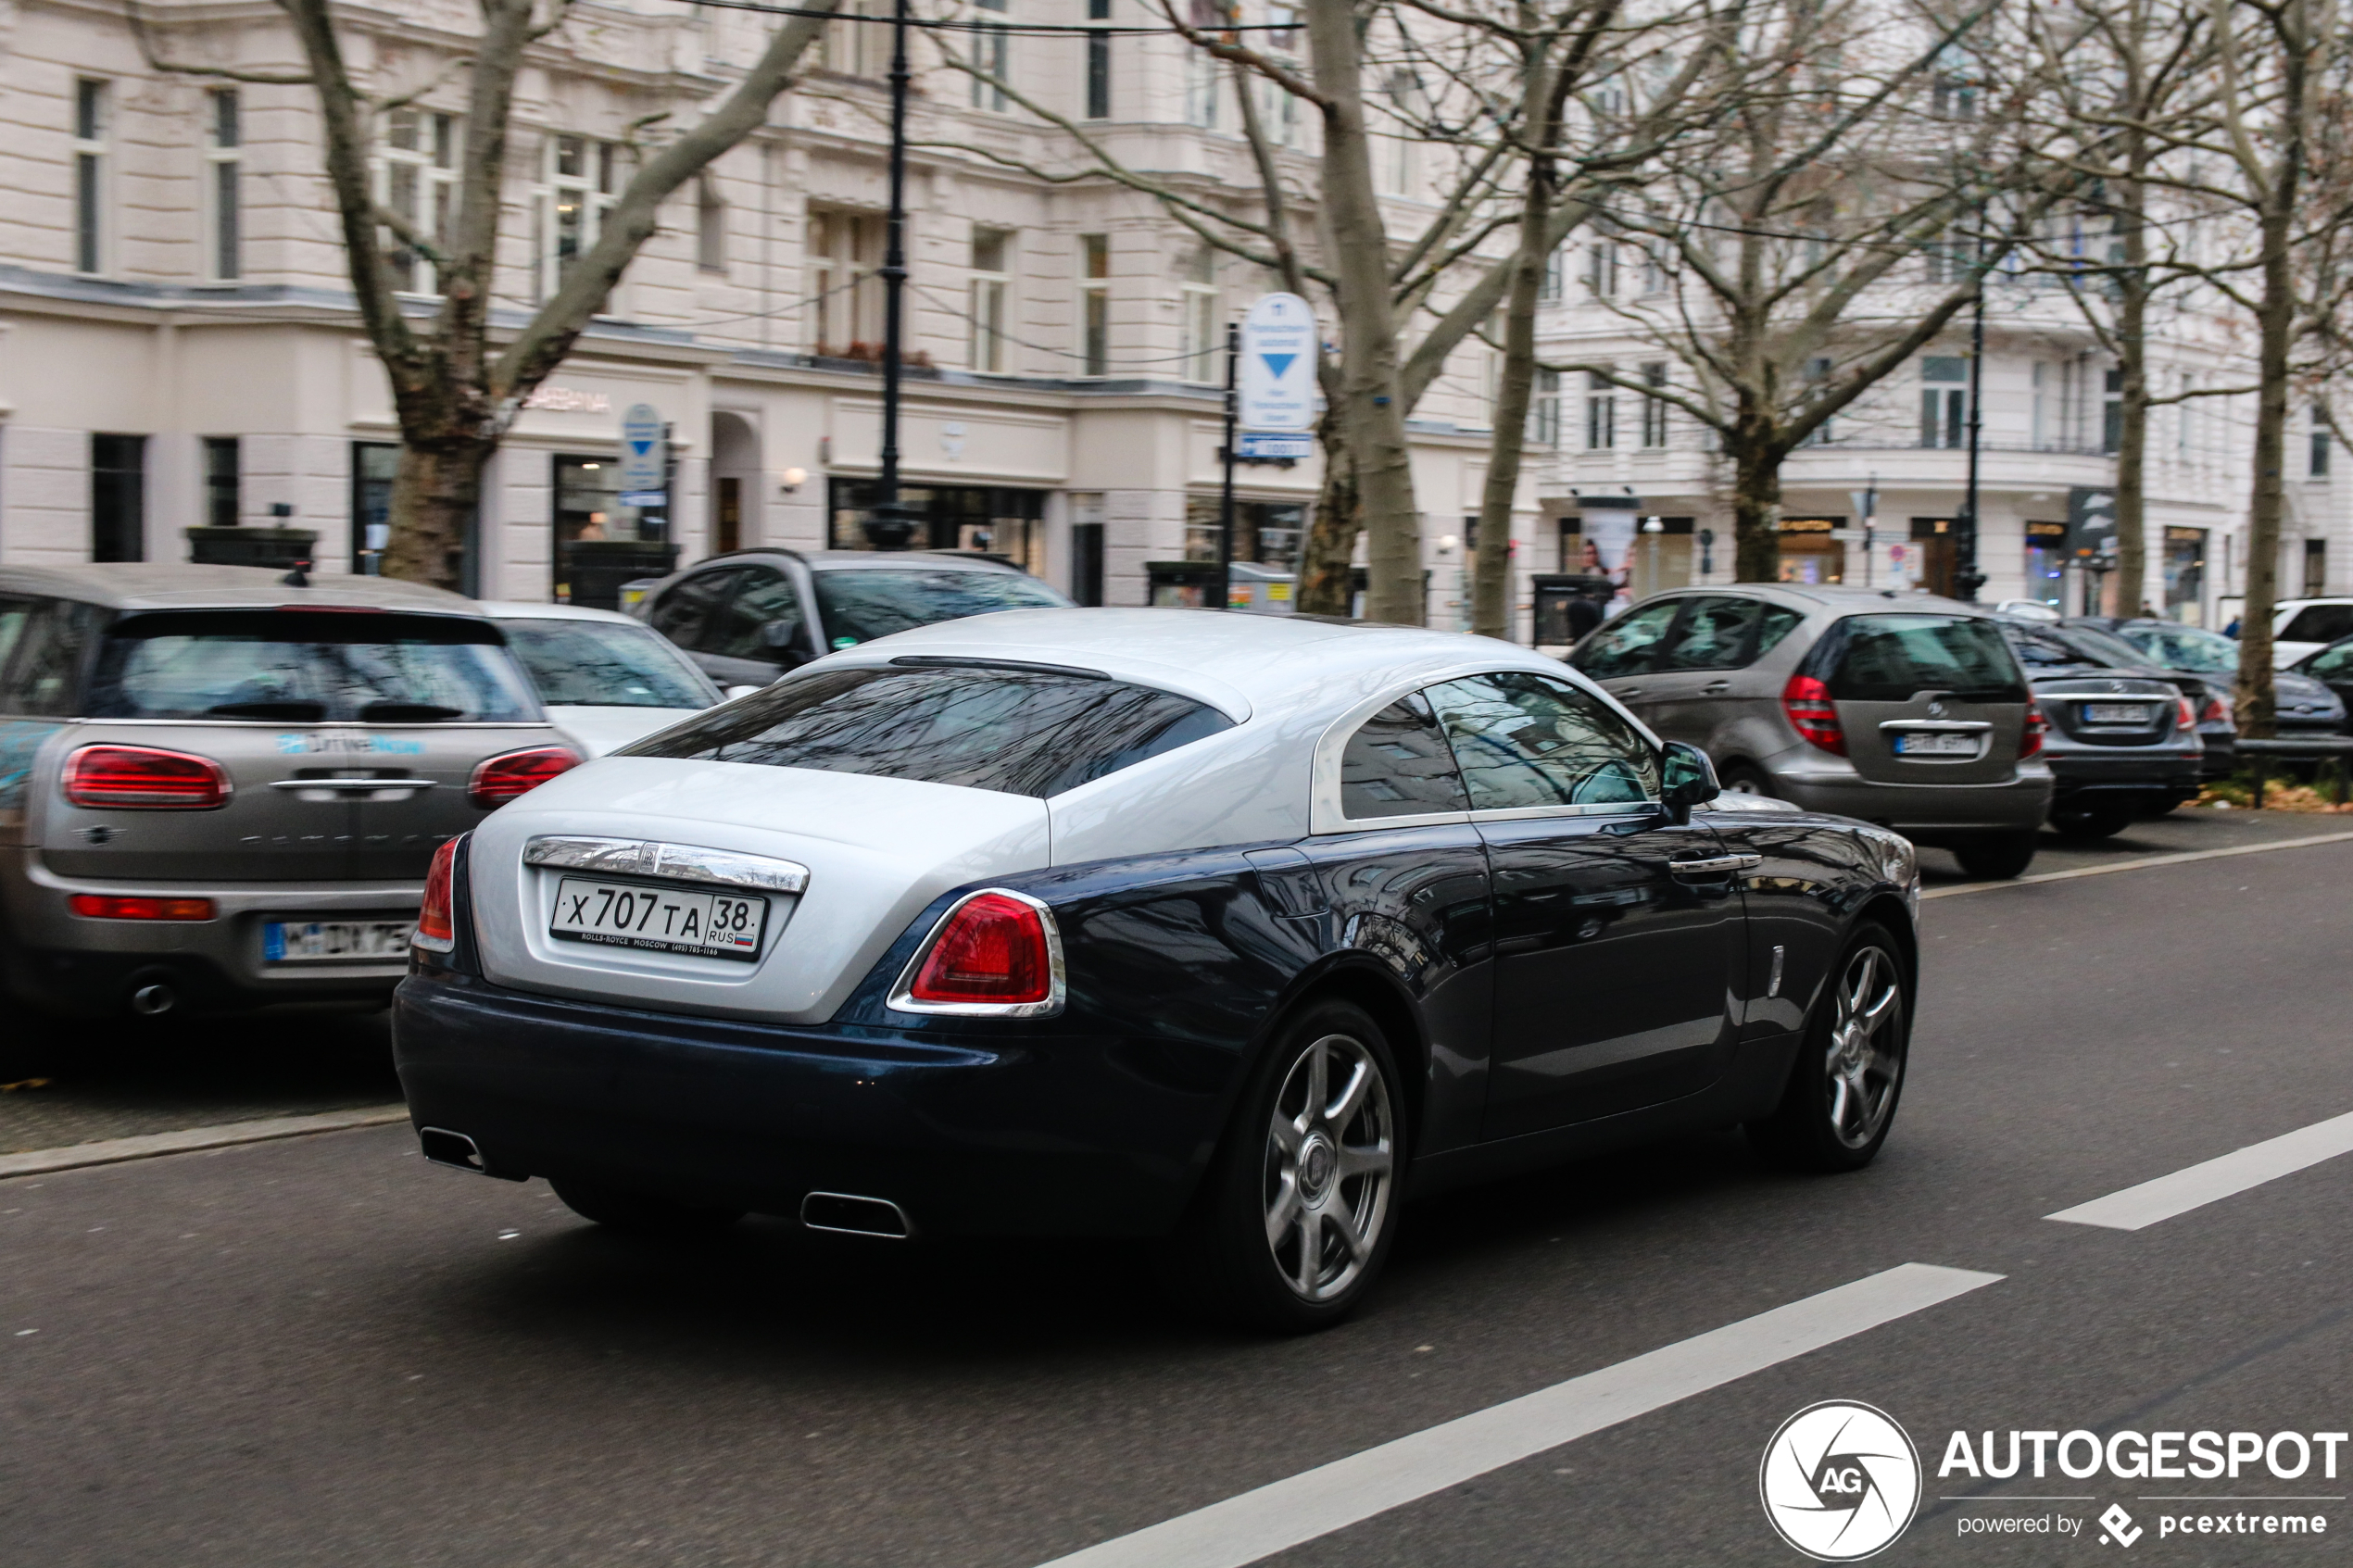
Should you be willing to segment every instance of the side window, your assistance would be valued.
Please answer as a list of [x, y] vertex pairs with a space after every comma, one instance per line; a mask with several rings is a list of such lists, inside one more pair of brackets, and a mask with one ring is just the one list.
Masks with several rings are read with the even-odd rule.
[[20, 715], [72, 716], [79, 706], [81, 676], [96, 611], [93, 607], [68, 601], [35, 602], [16, 636], [17, 646], [6, 669], [5, 691], [0, 691], [0, 709]]
[[2021, 666], [2030, 671], [2064, 669], [2087, 662], [2056, 639], [2031, 633], [2013, 630], [2009, 634], [2012, 649]]
[[1637, 729], [1584, 691], [1532, 673], [1510, 671], [1466, 678], [1430, 688], [1428, 695], [1444, 727], [1475, 810], [1570, 805], [1639, 803], [1659, 797], [1659, 759]]
[[720, 617], [714, 636], [706, 644], [707, 651], [725, 657], [777, 663], [785, 662], [785, 646], [763, 641], [763, 627], [779, 621], [797, 631], [803, 621], [798, 592], [783, 572], [773, 568], [749, 568], [740, 573], [736, 591]]
[[1803, 621], [1804, 616], [1799, 612], [1780, 606], [1763, 605], [1755, 650], [1750, 661], [1762, 658], [1770, 651]]
[[1656, 671], [1698, 671], [1736, 669], [1745, 662], [1748, 640], [1762, 607], [1756, 599], [1709, 596], [1691, 601], [1690, 610], [1671, 633], [1654, 666]]
[[1468, 800], [1453, 756], [1426, 701], [1418, 694], [1389, 707], [1364, 722], [1347, 743], [1341, 763], [1342, 814], [1352, 821], [1466, 810]]
[[31, 617], [33, 606], [31, 600], [0, 596], [0, 713], [19, 711], [15, 705], [13, 689], [6, 680], [12, 654], [22, 640], [25, 629]]
[[1585, 673], [1598, 680], [1644, 671], [1684, 601], [1670, 599], [1635, 609], [1596, 632], [1576, 649], [1571, 663]]
[[715, 651], [707, 647], [718, 608], [723, 606], [736, 580], [742, 574], [739, 571], [717, 571], [690, 575], [665, 593], [653, 608], [648, 619], [653, 628], [681, 648]]
[[2353, 605], [2312, 605], [2296, 613], [2287, 628], [2279, 634], [2281, 641], [2332, 642], [2353, 633]]
[[2307, 672], [2312, 676], [2325, 681], [2339, 682], [2353, 678], [2353, 643], [2343, 646], [2332, 647], [2317, 655], [2307, 668]]

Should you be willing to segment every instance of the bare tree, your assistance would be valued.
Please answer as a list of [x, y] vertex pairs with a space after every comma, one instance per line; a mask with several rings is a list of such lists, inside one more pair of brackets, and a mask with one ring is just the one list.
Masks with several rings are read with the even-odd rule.
[[[339, 20], [331, 0], [281, 0], [308, 65], [307, 74], [255, 73], [165, 58], [153, 26], [132, 5], [133, 31], [156, 69], [240, 80], [310, 84], [316, 91], [324, 133], [324, 155], [360, 321], [389, 380], [403, 445], [391, 500], [385, 574], [456, 588], [467, 521], [478, 507], [484, 469], [530, 393], [562, 361], [659, 223], [661, 205], [715, 159], [760, 127], [837, 0], [804, 0], [807, 11], [782, 26], [743, 77], [693, 125], [650, 145], [604, 220], [598, 241], [573, 262], [555, 291], [511, 334], [493, 326], [495, 273], [517, 75], [530, 52], [572, 19], [572, 0], [480, 0], [481, 30], [457, 66], [471, 80], [453, 209], [446, 232], [431, 235], [377, 201], [371, 174], [371, 119], [422, 94], [370, 95], [347, 67]], [[395, 257], [417, 255], [432, 265], [442, 296], [429, 321], [411, 318], [396, 292]]]

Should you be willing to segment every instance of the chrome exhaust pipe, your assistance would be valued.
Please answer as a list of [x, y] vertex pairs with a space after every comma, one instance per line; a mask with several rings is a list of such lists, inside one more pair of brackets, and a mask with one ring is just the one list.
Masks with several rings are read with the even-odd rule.
[[466, 1135], [443, 1129], [427, 1127], [419, 1130], [422, 1151], [430, 1161], [488, 1175], [488, 1170], [474, 1141]]
[[170, 1011], [179, 999], [172, 986], [160, 982], [151, 982], [133, 988], [128, 999], [132, 1011], [144, 1017], [157, 1017]]
[[907, 1239], [914, 1234], [912, 1223], [897, 1203], [877, 1198], [825, 1192], [811, 1192], [801, 1202], [799, 1220], [808, 1229], [891, 1239]]

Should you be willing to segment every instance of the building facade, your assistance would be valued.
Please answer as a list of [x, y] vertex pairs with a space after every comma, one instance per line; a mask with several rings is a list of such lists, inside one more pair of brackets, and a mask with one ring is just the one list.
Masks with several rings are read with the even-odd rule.
[[[287, 526], [314, 533], [320, 570], [369, 571], [381, 549], [397, 438], [387, 388], [352, 310], [310, 91], [157, 69], [114, 6], [19, 0], [0, 18], [0, 562], [187, 558], [190, 528]], [[887, 31], [887, 6], [856, 5], [762, 129], [678, 194], [597, 323], [523, 408], [491, 468], [467, 566], [483, 597], [605, 601], [628, 571], [751, 545], [858, 547], [878, 457]], [[1154, 563], [1214, 558], [1225, 323], [1275, 283], [1257, 268], [1205, 247], [1150, 196], [1076, 170], [1069, 138], [941, 60], [921, 41], [909, 192], [908, 387], [901, 436], [903, 481], [929, 517], [928, 544], [1005, 555], [1087, 602], [1146, 603]], [[498, 305], [517, 323], [595, 239], [649, 122], [693, 118], [759, 51], [773, 18], [645, 0], [581, 6], [522, 71], [503, 209]], [[1007, 23], [1065, 24], [1063, 34], [972, 34], [983, 66], [1090, 131], [1125, 163], [1211, 201], [1245, 203], [1255, 189], [1229, 81], [1175, 40], [1102, 31], [1152, 22], [1140, 0], [1003, 0]], [[371, 96], [402, 101], [371, 119], [378, 198], [429, 236], [448, 220], [461, 137], [470, 6], [436, 3], [339, 12], [352, 70]], [[1488, 350], [1473, 345], [1424, 400], [1413, 427], [1436, 625], [1461, 621], [1461, 526], [1483, 483]], [[143, 7], [157, 58], [257, 71], [300, 69], [291, 37], [272, 6], [149, 0]], [[1238, 558], [1290, 568], [1321, 476], [1314, 460], [1241, 467]], [[661, 506], [626, 505], [618, 479], [622, 419], [645, 405], [669, 428], [672, 470]], [[1387, 159], [1401, 225], [1416, 220], [1416, 148], [1401, 144]], [[413, 309], [428, 314], [437, 295], [429, 259], [399, 263]], [[1303, 157], [1315, 127], [1268, 102], [1280, 133]]]

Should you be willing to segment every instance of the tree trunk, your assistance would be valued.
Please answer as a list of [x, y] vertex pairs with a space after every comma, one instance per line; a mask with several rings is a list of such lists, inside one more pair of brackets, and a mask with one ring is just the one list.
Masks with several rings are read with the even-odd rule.
[[2253, 453], [2254, 474], [2247, 540], [2246, 596], [2241, 620], [2239, 671], [2234, 696], [2238, 730], [2243, 736], [2266, 739], [2274, 735], [2275, 707], [2271, 621], [2278, 593], [2278, 559], [2284, 501], [2284, 463], [2296, 296], [2291, 270], [2290, 240], [2295, 184], [2283, 179], [2281, 195], [2268, 206], [2261, 218], [2263, 296], [2259, 313], [2258, 406]]
[[1302, 613], [1346, 617], [1353, 612], [1353, 562], [1356, 541], [1362, 528], [1361, 505], [1345, 441], [1338, 428], [1337, 408], [1327, 408], [1320, 421], [1319, 437], [1325, 457], [1324, 479], [1300, 558], [1297, 609]]
[[1367, 589], [1365, 614], [1369, 620], [1420, 626], [1426, 615], [1419, 527], [1400, 387], [1396, 320], [1391, 300], [1389, 244], [1376, 191], [1362, 99], [1363, 67], [1356, 14], [1351, 0], [1309, 0], [1307, 14], [1316, 82], [1329, 96], [1325, 107], [1324, 207], [1337, 263], [1334, 295], [1341, 330], [1340, 422], [1352, 456], [1366, 535]]
[[2115, 509], [2118, 595], [2114, 613], [2127, 617], [2138, 615], [2146, 596], [2145, 454], [2149, 413], [2146, 352], [2146, 317], [2150, 287], [2146, 270], [2145, 188], [2137, 176], [2145, 166], [2143, 137], [2136, 131], [2129, 135], [2121, 204], [2116, 216], [2122, 242], [2124, 268], [2119, 276], [2116, 334], [2120, 378], [2120, 433], [2116, 457]]
[[1478, 547], [1472, 587], [1472, 632], [1511, 641], [1512, 530], [1515, 499], [1520, 476], [1535, 370], [1535, 317], [1545, 261], [1539, 245], [1551, 199], [1546, 182], [1531, 176], [1523, 206], [1518, 246], [1505, 307], [1504, 351], [1493, 416], [1493, 435], [1479, 516]]
[[403, 445], [390, 503], [390, 540], [381, 566], [384, 575], [460, 592], [467, 532], [479, 508], [484, 466], [497, 445], [492, 440], [449, 441], [428, 445]]
[[1734, 577], [1739, 582], [1773, 582], [1779, 579], [1779, 539], [1782, 512], [1780, 473], [1780, 451], [1763, 437], [1762, 420], [1744, 394], [1735, 427], [1726, 437], [1734, 470], [1733, 508], [1735, 534]]

